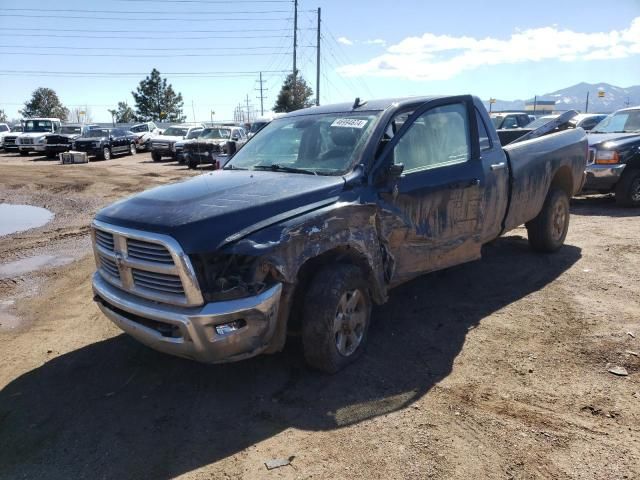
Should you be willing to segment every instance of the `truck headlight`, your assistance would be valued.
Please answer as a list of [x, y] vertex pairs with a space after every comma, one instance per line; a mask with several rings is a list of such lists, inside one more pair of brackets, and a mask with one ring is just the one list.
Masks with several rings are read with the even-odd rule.
[[45, 141], [46, 136], [45, 138], [45, 136], [41, 136], [36, 139], [35, 143], [44, 143]]
[[615, 164], [619, 163], [619, 156], [617, 151], [613, 150], [599, 150], [596, 152], [595, 163], [598, 164]]
[[176, 147], [175, 143], [171, 143], [170, 146], [172, 151], [174, 152], [176, 151]]

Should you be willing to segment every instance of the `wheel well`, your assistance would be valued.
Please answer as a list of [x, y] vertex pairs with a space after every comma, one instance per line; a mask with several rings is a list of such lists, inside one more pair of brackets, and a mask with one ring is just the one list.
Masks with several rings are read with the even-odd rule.
[[327, 251], [315, 257], [309, 259], [299, 268], [287, 328], [290, 333], [299, 333], [301, 329], [302, 312], [305, 293], [307, 292], [311, 282], [318, 271], [326, 265], [337, 264], [349, 264], [357, 266], [361, 269], [372, 290], [375, 289], [375, 277], [371, 267], [365, 256], [362, 253], [348, 245], [344, 245]]
[[570, 197], [572, 197], [574, 192], [573, 185], [573, 179], [572, 174], [570, 168], [566, 166], [561, 166], [556, 172], [552, 180], [550, 185], [550, 189], [558, 188], [564, 191]]

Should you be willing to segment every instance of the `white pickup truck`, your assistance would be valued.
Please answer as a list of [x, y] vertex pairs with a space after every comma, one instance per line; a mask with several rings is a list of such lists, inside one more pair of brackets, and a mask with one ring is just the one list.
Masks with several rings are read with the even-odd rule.
[[40, 152], [44, 153], [46, 149], [46, 135], [58, 132], [61, 128], [61, 120], [57, 118], [31, 118], [24, 121], [24, 130], [16, 139], [15, 144], [21, 156], [26, 156], [31, 152]]

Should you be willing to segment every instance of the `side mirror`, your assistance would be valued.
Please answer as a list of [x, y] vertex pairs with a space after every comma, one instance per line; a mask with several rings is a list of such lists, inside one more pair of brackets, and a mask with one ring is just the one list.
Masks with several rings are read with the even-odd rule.
[[404, 166], [403, 162], [398, 164], [393, 164], [389, 166], [388, 171], [388, 175], [391, 179], [395, 179], [400, 177], [402, 174], [404, 170]]
[[236, 153], [237, 149], [237, 146], [235, 142], [231, 141], [230, 142], [226, 142], [226, 151], [230, 158], [232, 156]]
[[234, 136], [230, 139], [233, 141], [239, 141], [239, 137], [238, 136]]

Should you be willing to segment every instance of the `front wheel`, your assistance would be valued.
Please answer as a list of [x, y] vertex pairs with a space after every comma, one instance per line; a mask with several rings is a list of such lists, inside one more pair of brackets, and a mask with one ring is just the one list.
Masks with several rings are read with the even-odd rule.
[[322, 270], [315, 276], [305, 297], [303, 312], [302, 340], [305, 359], [310, 366], [327, 373], [335, 373], [360, 357], [364, 350], [370, 321], [372, 305], [368, 287], [360, 269], [356, 266], [339, 264], [328, 267]]
[[28, 151], [24, 151], [20, 150], [19, 152], [20, 156], [28, 156], [29, 154], [29, 152]]
[[631, 170], [625, 170], [620, 180], [617, 184], [615, 190], [615, 197], [616, 201], [620, 206], [627, 207], [636, 207], [640, 206], [640, 169], [635, 169]]
[[529, 243], [532, 249], [539, 252], [551, 253], [557, 251], [564, 243], [568, 230], [570, 214], [569, 207], [569, 197], [565, 191], [558, 189], [551, 189], [547, 195], [542, 209], [536, 218], [526, 224], [528, 235]]
[[138, 152], [137, 151], [135, 143], [132, 143], [130, 144], [129, 155], [134, 155]]
[[187, 163], [189, 169], [196, 169], [198, 165], [198, 162], [195, 160], [189, 159]]
[[109, 147], [104, 147], [102, 150], [102, 156], [101, 154], [102, 159], [106, 160], [110, 160], [111, 158], [111, 151]]

